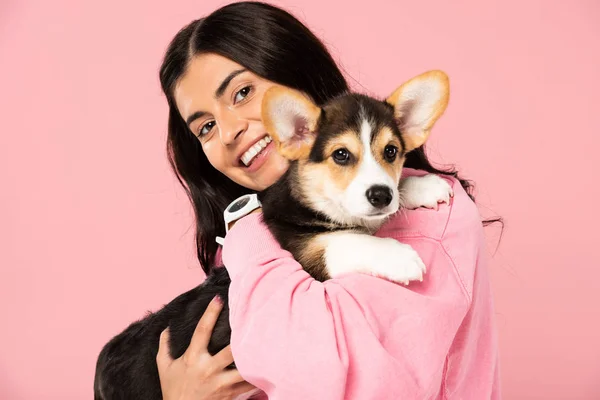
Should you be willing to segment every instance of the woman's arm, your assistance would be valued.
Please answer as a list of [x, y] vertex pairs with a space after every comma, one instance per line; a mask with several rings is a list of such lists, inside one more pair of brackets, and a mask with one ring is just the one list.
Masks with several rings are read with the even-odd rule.
[[437, 394], [440, 389], [448, 352], [469, 306], [469, 298], [450, 258], [440, 241], [422, 236], [402, 239], [416, 249], [429, 269], [424, 281], [405, 287], [378, 278], [357, 274], [322, 282], [312, 279], [293, 258], [290, 253], [282, 249], [262, 222], [261, 214], [254, 214], [240, 220], [227, 235], [223, 251], [223, 260], [232, 279], [229, 302], [232, 331], [231, 346], [240, 373], [247, 381], [264, 390], [271, 399], [299, 399], [428, 398]]

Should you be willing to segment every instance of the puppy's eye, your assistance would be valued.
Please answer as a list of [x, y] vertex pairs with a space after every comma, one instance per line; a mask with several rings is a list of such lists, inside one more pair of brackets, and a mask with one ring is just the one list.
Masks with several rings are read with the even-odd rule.
[[350, 158], [350, 154], [348, 150], [344, 148], [342, 148], [334, 151], [332, 155], [333, 159], [337, 164], [341, 165], [345, 165], [349, 162]]
[[385, 160], [391, 163], [394, 162], [397, 156], [398, 151], [397, 147], [396, 147], [392, 145], [389, 145], [385, 147], [384, 152], [384, 156]]

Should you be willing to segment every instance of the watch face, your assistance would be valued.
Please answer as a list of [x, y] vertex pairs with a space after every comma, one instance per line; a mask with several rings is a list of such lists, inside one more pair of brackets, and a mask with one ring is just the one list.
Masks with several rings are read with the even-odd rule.
[[241, 209], [250, 201], [250, 197], [246, 196], [236, 201], [235, 203], [231, 204], [228, 210], [229, 212], [233, 213], [240, 210]]

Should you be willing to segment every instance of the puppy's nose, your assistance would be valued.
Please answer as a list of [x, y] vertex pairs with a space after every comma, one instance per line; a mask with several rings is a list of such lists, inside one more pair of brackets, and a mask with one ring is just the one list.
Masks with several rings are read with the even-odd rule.
[[371, 205], [377, 208], [382, 208], [388, 206], [391, 202], [393, 197], [392, 190], [388, 186], [380, 185], [375, 185], [366, 190], [366, 196]]

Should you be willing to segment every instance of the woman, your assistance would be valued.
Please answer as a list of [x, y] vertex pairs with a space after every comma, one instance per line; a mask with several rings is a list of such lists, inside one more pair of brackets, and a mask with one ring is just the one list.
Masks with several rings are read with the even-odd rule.
[[[165, 399], [231, 398], [256, 386], [273, 399], [382, 399], [465, 398], [482, 399], [499, 397], [496, 341], [490, 287], [486, 270], [482, 225], [467, 182], [457, 178], [456, 173], [435, 170], [420, 147], [406, 159], [407, 174], [437, 173], [448, 178], [456, 194], [451, 204], [436, 210], [410, 210], [390, 220], [378, 233], [413, 245], [429, 269], [424, 282], [407, 287], [366, 275], [353, 275], [321, 283], [312, 279], [291, 256], [278, 245], [256, 213], [240, 219], [225, 237], [222, 259], [232, 279], [230, 294], [231, 347], [212, 358], [206, 351], [206, 339], [219, 308], [217, 301], [206, 311], [187, 353], [179, 360], [171, 360], [162, 344], [157, 359]], [[262, 94], [274, 84], [302, 90], [320, 104], [348, 90], [347, 83], [322, 43], [304, 26], [285, 11], [260, 3], [235, 3], [183, 28], [170, 43], [159, 76], [169, 107], [168, 147], [171, 164], [194, 205], [197, 227], [198, 259], [206, 272], [219, 261], [215, 237], [225, 233], [222, 211], [237, 196], [271, 186], [284, 172], [289, 164], [269, 146], [250, 161], [245, 151], [267, 134], [259, 116]], [[231, 362], [233, 352], [239, 372], [222, 369]], [[160, 343], [165, 343], [168, 332], [163, 333]]]

